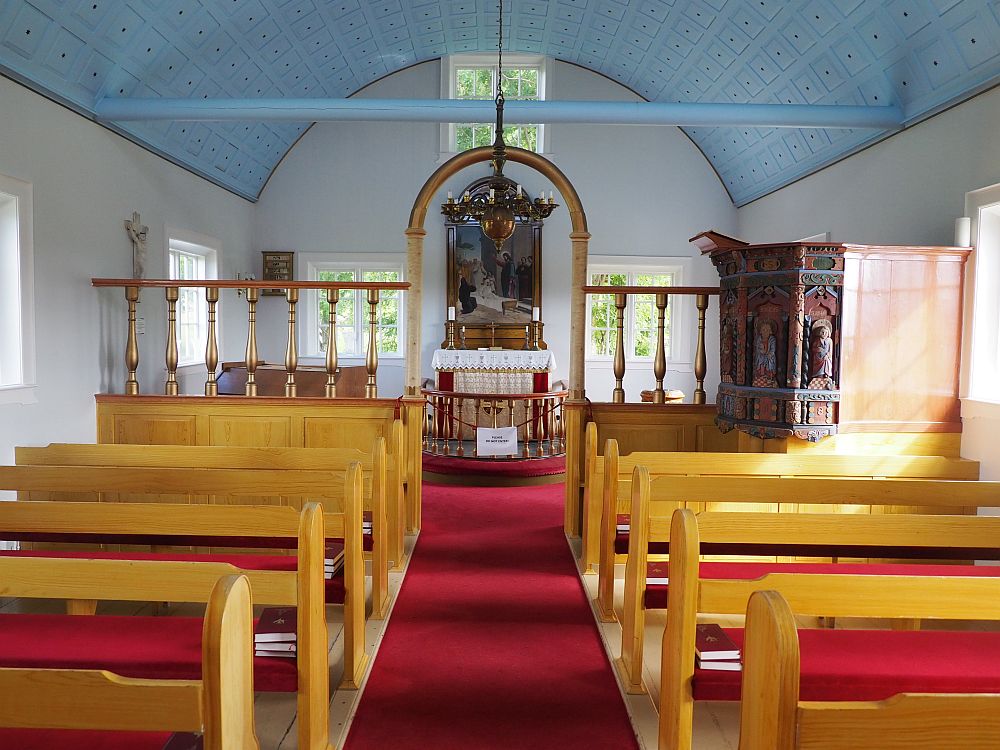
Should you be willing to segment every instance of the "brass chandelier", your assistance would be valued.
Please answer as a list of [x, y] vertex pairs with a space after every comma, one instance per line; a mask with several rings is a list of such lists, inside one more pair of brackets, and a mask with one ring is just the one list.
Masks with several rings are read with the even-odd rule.
[[493, 173], [488, 184], [488, 192], [478, 193], [473, 196], [467, 191], [456, 201], [450, 194], [446, 203], [442, 204], [442, 212], [451, 223], [463, 224], [471, 222], [479, 223], [483, 232], [493, 241], [499, 254], [504, 243], [513, 234], [517, 221], [527, 222], [544, 220], [558, 207], [551, 196], [546, 200], [543, 195], [533, 200], [523, 192], [520, 185], [513, 187], [511, 181], [503, 176], [503, 167], [507, 160], [506, 149], [503, 134], [503, 109], [505, 100], [503, 92], [502, 63], [503, 36], [502, 32], [503, 0], [499, 0], [499, 11], [498, 54], [495, 137], [491, 162]]

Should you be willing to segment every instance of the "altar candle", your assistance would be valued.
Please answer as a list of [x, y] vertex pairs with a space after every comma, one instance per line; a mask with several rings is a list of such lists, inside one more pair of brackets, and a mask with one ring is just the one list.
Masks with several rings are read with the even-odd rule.
[[532, 321], [540, 321], [540, 307], [532, 307]]
[[448, 321], [455, 321], [456, 317], [456, 308], [453, 306], [448, 306]]
[[954, 241], [956, 247], [971, 247], [971, 219], [968, 217], [961, 217], [955, 220], [955, 237]]

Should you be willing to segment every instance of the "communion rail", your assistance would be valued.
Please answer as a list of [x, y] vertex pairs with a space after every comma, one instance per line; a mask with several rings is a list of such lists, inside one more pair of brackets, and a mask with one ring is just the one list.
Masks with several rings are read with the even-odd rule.
[[707, 368], [705, 337], [705, 322], [710, 296], [718, 296], [720, 287], [641, 286], [589, 285], [582, 288], [585, 295], [605, 295], [613, 297], [615, 312], [615, 343], [613, 368], [616, 384], [612, 394], [612, 403], [625, 403], [625, 393], [623, 382], [626, 372], [625, 338], [624, 334], [625, 316], [630, 296], [652, 296], [656, 311], [656, 340], [654, 348], [653, 372], [656, 384], [652, 394], [653, 403], [665, 403], [667, 399], [663, 383], [667, 370], [665, 321], [670, 295], [694, 296], [698, 319], [696, 351], [694, 361], [696, 388], [693, 395], [693, 404], [706, 404], [704, 385]]
[[517, 429], [520, 455], [490, 456], [495, 459], [514, 458], [533, 458], [565, 455], [566, 446], [562, 404], [570, 392], [563, 390], [540, 393], [506, 394], [471, 393], [422, 389], [427, 404], [424, 433], [424, 452], [433, 455], [477, 458], [476, 431], [478, 427], [512, 427]]
[[256, 306], [262, 289], [283, 289], [288, 306], [285, 360], [286, 381], [283, 392], [286, 397], [297, 396], [296, 375], [298, 363], [296, 306], [302, 289], [325, 291], [330, 310], [326, 324], [328, 333], [325, 366], [327, 377], [324, 396], [335, 399], [338, 358], [336, 344], [336, 308], [342, 290], [358, 290], [367, 292], [369, 341], [365, 364], [367, 376], [365, 398], [377, 398], [377, 379], [378, 359], [377, 342], [378, 308], [381, 290], [408, 290], [409, 282], [324, 282], [318, 281], [174, 280], [122, 279], [93, 278], [92, 286], [123, 288], [128, 307], [128, 327], [125, 352], [127, 375], [124, 388], [126, 395], [139, 395], [139, 384], [136, 374], [140, 363], [135, 312], [143, 288], [164, 288], [167, 309], [165, 362], [166, 368], [165, 396], [179, 395], [178, 380], [177, 304], [180, 288], [204, 288], [207, 307], [207, 339], [205, 357], [206, 374], [205, 396], [218, 396], [217, 369], [219, 362], [219, 351], [216, 333], [216, 309], [221, 289], [238, 289], [246, 299], [248, 324], [245, 363], [247, 371], [245, 396], [257, 396], [256, 371], [261, 362], [258, 352]]

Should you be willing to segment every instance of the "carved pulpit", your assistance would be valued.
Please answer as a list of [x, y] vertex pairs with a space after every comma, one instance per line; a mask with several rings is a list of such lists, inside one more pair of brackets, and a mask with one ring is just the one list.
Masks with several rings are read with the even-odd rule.
[[961, 432], [957, 381], [961, 326], [963, 270], [969, 249], [949, 247], [875, 246], [833, 243], [791, 242], [753, 245], [712, 231], [691, 239], [712, 261], [720, 274], [720, 385], [717, 400], [717, 424], [724, 432], [735, 428], [761, 438], [794, 437], [815, 441], [839, 431], [918, 432], [922, 431]]

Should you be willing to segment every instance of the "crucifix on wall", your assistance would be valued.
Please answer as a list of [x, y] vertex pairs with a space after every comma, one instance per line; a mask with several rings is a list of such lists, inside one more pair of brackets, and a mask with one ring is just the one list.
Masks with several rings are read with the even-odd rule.
[[124, 226], [132, 244], [133, 278], [140, 279], [144, 277], [145, 255], [148, 227], [141, 224], [140, 216], [138, 212], [133, 212], [131, 220], [124, 220]]

